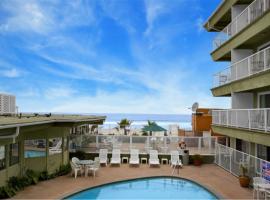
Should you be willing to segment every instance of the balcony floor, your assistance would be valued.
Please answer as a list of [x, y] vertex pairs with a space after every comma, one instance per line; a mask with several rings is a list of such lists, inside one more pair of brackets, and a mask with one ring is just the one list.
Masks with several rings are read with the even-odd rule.
[[[80, 176], [76, 179], [70, 176], [59, 177], [48, 181], [38, 183], [37, 185], [28, 187], [24, 190], [18, 193], [14, 198], [23, 199], [58, 199], [86, 188], [106, 183], [123, 180], [141, 177], [158, 176], [171, 176], [172, 170], [169, 165], [161, 165], [161, 167], [153, 167], [149, 168], [149, 166], [145, 164], [141, 164], [140, 167], [130, 167], [126, 164], [122, 164], [121, 167], [115, 166], [113, 167], [109, 166], [101, 168], [96, 178], [91, 176], [86, 178]], [[240, 187], [237, 178], [216, 165], [214, 164], [206, 164], [199, 167], [191, 166], [184, 166], [184, 168], [180, 169], [180, 174], [175, 173], [175, 176], [177, 176], [193, 180], [208, 188], [213, 192], [225, 199], [252, 199], [252, 190]]]

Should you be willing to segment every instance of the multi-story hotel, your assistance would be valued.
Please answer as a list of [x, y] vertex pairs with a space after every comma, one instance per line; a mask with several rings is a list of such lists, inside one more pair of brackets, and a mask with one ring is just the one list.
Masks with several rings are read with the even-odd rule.
[[217, 72], [214, 76], [214, 84], [211, 90], [214, 97], [231, 97], [231, 109], [225, 110], [213, 110], [212, 130], [215, 132], [229, 137], [228, 145], [233, 148], [266, 160], [270, 161], [270, 0], [223, 0], [204, 25], [207, 31], [212, 32], [218, 32], [213, 42], [213, 50], [211, 54], [213, 61], [224, 61], [230, 62], [228, 67]]

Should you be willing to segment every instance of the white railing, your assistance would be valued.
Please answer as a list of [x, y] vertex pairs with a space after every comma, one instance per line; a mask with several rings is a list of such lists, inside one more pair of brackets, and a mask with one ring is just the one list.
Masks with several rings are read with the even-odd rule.
[[179, 149], [179, 142], [184, 141], [186, 145], [186, 149], [189, 150], [189, 154], [213, 155], [215, 151], [215, 143], [219, 140], [225, 140], [225, 137], [183, 137], [165, 136], [161, 137], [143, 136], [130, 136], [108, 135], [82, 135], [78, 136], [75, 136], [70, 139], [71, 143], [70, 146], [71, 150], [79, 150], [84, 151], [88, 153], [98, 153], [100, 149], [105, 148], [110, 151], [115, 148], [120, 148], [122, 153], [129, 153], [130, 149], [134, 148], [139, 150], [141, 154], [147, 154], [152, 149], [158, 150], [159, 154], [170, 154], [170, 151]]
[[239, 32], [249, 24], [251, 23], [261, 16], [267, 11], [270, 9], [270, 1], [268, 0], [255, 0], [245, 9], [237, 16], [233, 19], [231, 23], [222, 30], [215, 38], [213, 43], [214, 49], [218, 48], [220, 46], [230, 38]]
[[246, 164], [244, 165], [247, 166], [248, 176], [252, 178], [252, 177], [256, 177], [260, 176], [264, 178], [269, 181], [270, 181], [269, 171], [270, 169], [270, 162], [264, 160], [246, 153], [237, 150], [223, 145], [221, 144], [216, 144], [215, 159], [215, 163], [219, 166], [228, 171], [236, 176], [237, 176], [241, 175], [240, 168], [241, 163], [242, 164]]
[[213, 110], [212, 113], [212, 124], [231, 127], [244, 128], [252, 130], [258, 130], [268, 132], [270, 132], [270, 108], [266, 108], [264, 109], [242, 109], [220, 110]]
[[222, 71], [214, 75], [214, 87], [216, 87], [229, 83], [233, 81], [239, 80], [246, 77], [265, 71], [270, 69], [270, 47], [267, 48], [262, 50], [240, 61], [233, 64], [229, 67]]

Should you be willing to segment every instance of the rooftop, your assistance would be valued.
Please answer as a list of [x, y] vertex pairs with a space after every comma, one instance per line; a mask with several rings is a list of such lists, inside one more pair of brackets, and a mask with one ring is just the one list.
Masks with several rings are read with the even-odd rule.
[[58, 114], [50, 114], [52, 113], [46, 114], [39, 114], [36, 113], [32, 114], [24, 114], [16, 116], [0, 116], [0, 128], [10, 127], [19, 126], [35, 125], [42, 124], [58, 122], [103, 122], [106, 118], [106, 116], [85, 115], [78, 115]]

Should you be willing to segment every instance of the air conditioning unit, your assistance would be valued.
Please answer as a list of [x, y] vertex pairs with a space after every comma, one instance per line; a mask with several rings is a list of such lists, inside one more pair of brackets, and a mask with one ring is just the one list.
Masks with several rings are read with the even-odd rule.
[[16, 97], [14, 95], [4, 94], [0, 94], [0, 115], [9, 115], [16, 114]]

